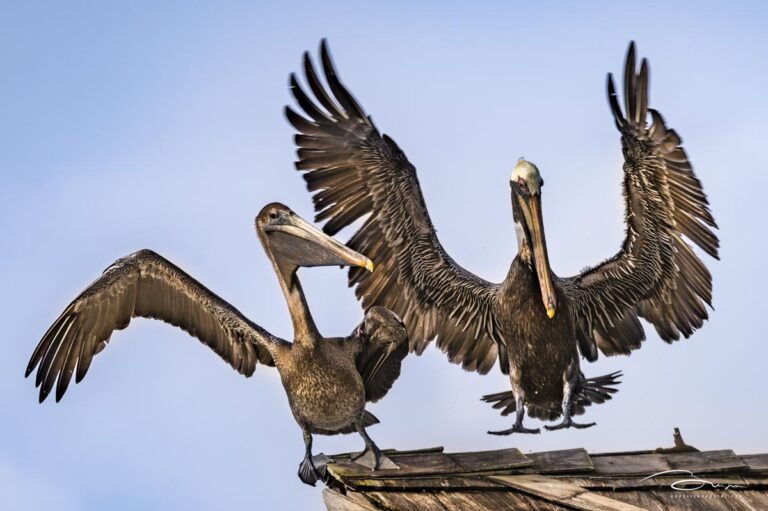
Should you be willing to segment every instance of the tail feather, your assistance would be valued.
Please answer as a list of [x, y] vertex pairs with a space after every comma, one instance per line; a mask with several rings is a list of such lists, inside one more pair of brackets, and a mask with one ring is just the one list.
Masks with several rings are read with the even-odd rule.
[[515, 399], [512, 391], [506, 391], [493, 394], [486, 395], [481, 398], [483, 402], [493, 403], [493, 409], [501, 409], [501, 415], [506, 416], [515, 411], [516, 408]]
[[574, 401], [579, 405], [584, 406], [588, 406], [594, 403], [599, 404], [603, 403], [608, 400], [612, 399], [612, 394], [618, 392], [617, 385], [621, 383], [620, 379], [623, 375], [621, 371], [617, 371], [606, 375], [590, 378], [582, 378], [576, 391]]
[[[593, 404], [600, 404], [611, 399], [613, 394], [618, 392], [617, 385], [621, 383], [619, 379], [623, 375], [620, 370], [606, 375], [586, 379], [582, 374], [575, 390], [572, 402], [572, 415], [579, 415], [584, 413], [584, 408]], [[493, 408], [501, 410], [501, 415], [506, 416], [516, 411], [516, 405], [513, 392], [510, 390], [483, 396], [481, 400], [488, 403], [492, 403]], [[559, 403], [553, 403], [550, 407], [532, 404], [528, 405], [528, 415], [532, 417], [547, 420], [554, 420], [561, 412]]]

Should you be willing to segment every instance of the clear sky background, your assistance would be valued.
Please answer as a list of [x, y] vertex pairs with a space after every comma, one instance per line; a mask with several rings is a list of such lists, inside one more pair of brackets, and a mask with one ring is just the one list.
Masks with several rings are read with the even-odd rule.
[[[488, 279], [500, 282], [517, 250], [507, 185], [511, 168], [520, 155], [537, 163], [544, 177], [544, 218], [552, 268], [564, 277], [614, 254], [623, 239], [620, 144], [604, 95], [605, 73], [620, 73], [629, 39], [651, 63], [651, 102], [682, 137], [721, 227], [722, 262], [704, 259], [714, 274], [714, 311], [704, 328], [687, 341], [667, 347], [650, 328], [644, 348], [629, 357], [602, 359], [583, 368], [588, 376], [623, 369], [624, 383], [613, 401], [587, 410], [595, 429], [493, 438], [484, 432], [510, 425], [478, 397], [509, 388], [499, 371], [481, 377], [449, 364], [436, 348], [405, 360], [402, 376], [384, 401], [370, 408], [383, 422], [369, 430], [380, 446], [407, 449], [442, 445], [452, 451], [518, 447], [525, 452], [580, 447], [596, 452], [670, 446], [674, 425], [699, 449], [731, 448], [742, 453], [767, 452], [765, 286], [768, 101], [765, 93], [768, 7], [765, 3], [554, 3], [545, 8], [530, 2], [439, 2], [341, 3], [279, 2], [36, 2], [0, 3], [0, 321], [3, 331], [0, 359], [0, 508], [9, 510], [322, 509], [320, 489], [301, 485], [295, 474], [304, 448], [275, 369], [260, 367], [251, 379], [241, 378], [207, 348], [180, 331], [158, 322], [135, 320], [127, 331], [116, 333], [81, 385], [73, 386], [60, 404], [38, 405], [33, 382], [22, 378], [29, 355], [43, 333], [73, 297], [115, 259], [146, 246], [168, 257], [274, 334], [291, 338], [291, 325], [280, 289], [252, 227], [255, 214], [269, 201], [281, 201], [311, 219], [311, 200], [293, 164], [292, 130], [283, 118], [288, 72], [300, 70], [301, 54], [327, 36], [342, 77], [383, 131], [393, 136], [417, 168], [429, 211], [448, 252], [462, 265]], [[347, 335], [362, 317], [341, 270], [329, 268], [300, 271], [318, 326], [325, 335]], [[317, 437], [315, 451], [338, 452], [361, 448], [359, 436]]]

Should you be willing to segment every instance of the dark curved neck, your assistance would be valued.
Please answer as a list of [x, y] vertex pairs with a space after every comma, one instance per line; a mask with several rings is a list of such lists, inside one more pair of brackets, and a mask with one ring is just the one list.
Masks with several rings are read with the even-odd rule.
[[302, 288], [298, 278], [297, 273], [299, 267], [295, 264], [279, 260], [266, 243], [263, 245], [273, 265], [277, 277], [284, 294], [291, 317], [294, 330], [294, 342], [305, 347], [313, 347], [320, 336], [311, 314]]
[[294, 330], [294, 342], [306, 346], [314, 346], [316, 339], [320, 336], [311, 314], [302, 288], [297, 276], [297, 272], [298, 268], [293, 268], [287, 273], [289, 279], [288, 283], [280, 270], [277, 273], [290, 313]]

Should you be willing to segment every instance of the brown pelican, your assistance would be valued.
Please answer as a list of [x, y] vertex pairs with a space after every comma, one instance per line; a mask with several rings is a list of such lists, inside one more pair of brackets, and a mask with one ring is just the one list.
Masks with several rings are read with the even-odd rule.
[[311, 454], [312, 434], [330, 435], [357, 431], [365, 441], [366, 450], [352, 458], [375, 469], [381, 465], [396, 468], [381, 452], [364, 429], [379, 421], [365, 409], [365, 402], [376, 402], [386, 394], [399, 374], [401, 362], [407, 354], [406, 331], [400, 319], [386, 308], [372, 306], [352, 335], [345, 338], [323, 338], [315, 326], [297, 276], [298, 267], [346, 265], [373, 271], [371, 260], [320, 232], [282, 204], [274, 203], [264, 207], [255, 220], [256, 231], [277, 275], [290, 311], [294, 330], [294, 342], [290, 343], [272, 335], [168, 260], [149, 250], [142, 250], [116, 261], [72, 302], [48, 330], [32, 354], [26, 372], [26, 377], [37, 367], [36, 386], [40, 387], [39, 402], [44, 401], [56, 383], [56, 402], [62, 398], [73, 375], [79, 383], [86, 374], [94, 356], [106, 346], [113, 331], [125, 328], [134, 316], [158, 319], [179, 327], [206, 344], [237, 371], [247, 377], [254, 373], [257, 363], [276, 367], [286, 391], [292, 412], [303, 432], [306, 451], [298, 474], [306, 484], [314, 484], [320, 475]]
[[390, 136], [380, 134], [374, 123], [340, 81], [323, 40], [320, 53], [327, 89], [321, 82], [308, 54], [304, 54], [304, 72], [314, 101], [291, 75], [291, 90], [306, 118], [286, 106], [287, 119], [299, 132], [295, 137], [298, 153], [297, 170], [302, 171], [326, 234], [334, 234], [364, 216], [364, 221], [348, 242], [349, 247], [366, 253], [378, 266], [373, 275], [352, 268], [348, 280], [365, 306], [384, 305], [400, 315], [407, 327], [411, 350], [420, 354], [434, 338], [453, 363], [461, 363], [465, 369], [488, 373], [498, 356], [501, 371], [510, 376], [512, 391], [484, 397], [506, 413], [517, 412], [514, 427], [496, 434], [540, 432], [522, 426], [525, 405], [530, 416], [551, 421], [562, 415], [563, 422], [549, 429], [579, 426], [572, 419], [585, 405], [610, 398], [619, 373], [592, 379], [585, 378], [579, 368], [579, 354], [594, 362], [600, 350], [605, 355], [627, 354], [640, 347], [645, 335], [638, 318], [649, 320], [666, 343], [692, 334], [707, 317], [706, 304], [711, 305], [711, 275], [685, 238], [717, 259], [719, 241], [708, 226], [716, 227], [699, 180], [694, 174], [677, 132], [667, 128], [659, 112], [648, 108], [648, 65], [644, 59], [637, 73], [634, 43], [629, 45], [624, 78], [624, 113], [620, 108], [612, 78], [608, 75], [608, 98], [625, 157], [623, 190], [626, 204], [626, 238], [617, 255], [575, 276], [561, 279], [550, 270], [541, 209], [543, 181], [536, 165], [521, 159], [513, 168], [510, 180], [512, 208], [519, 248], [504, 281], [498, 285], [479, 278], [455, 263], [438, 241], [421, 192], [414, 167]]

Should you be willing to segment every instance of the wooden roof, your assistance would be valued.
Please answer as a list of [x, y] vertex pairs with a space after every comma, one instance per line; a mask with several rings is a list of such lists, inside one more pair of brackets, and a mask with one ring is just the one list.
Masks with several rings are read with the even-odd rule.
[[[590, 454], [582, 448], [525, 454], [514, 448], [470, 453], [445, 453], [441, 447], [414, 451], [386, 451], [388, 455], [401, 469], [373, 471], [349, 461], [348, 454], [332, 456], [334, 463], [327, 464], [328, 476], [324, 499], [329, 511], [425, 510], [497, 511], [503, 509], [540, 510], [544, 511], [569, 509], [610, 511], [665, 510], [768, 510], [768, 454], [736, 455], [730, 450], [700, 452], [682, 442], [678, 435], [676, 448], [616, 453]], [[660, 472], [673, 470], [680, 471], [650, 478]]]

